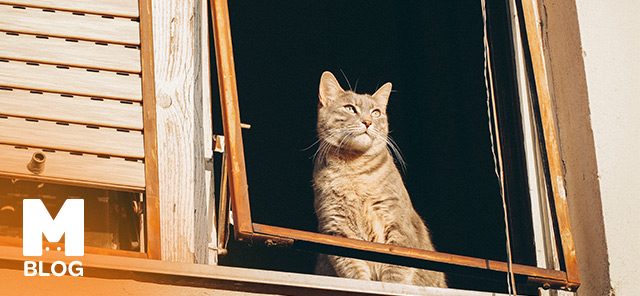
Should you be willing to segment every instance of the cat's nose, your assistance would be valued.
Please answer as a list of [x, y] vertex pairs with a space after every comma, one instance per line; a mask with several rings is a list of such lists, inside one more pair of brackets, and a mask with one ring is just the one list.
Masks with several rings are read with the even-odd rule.
[[367, 129], [372, 123], [372, 122], [368, 120], [366, 120], [362, 122], [365, 126]]

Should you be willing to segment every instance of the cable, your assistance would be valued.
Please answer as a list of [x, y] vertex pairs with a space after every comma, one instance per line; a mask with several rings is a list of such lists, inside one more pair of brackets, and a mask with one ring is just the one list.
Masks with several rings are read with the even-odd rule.
[[500, 188], [500, 193], [502, 200], [504, 216], [506, 240], [506, 248], [508, 268], [507, 278], [508, 290], [509, 295], [517, 295], [515, 280], [515, 276], [513, 272], [513, 262], [509, 229], [509, 225], [505, 192], [504, 187], [504, 174], [501, 150], [501, 144], [499, 136], [495, 98], [493, 90], [493, 78], [491, 68], [490, 48], [489, 47], [487, 21], [486, 4], [485, 0], [481, 0], [483, 15], [484, 34], [483, 38], [484, 44], [485, 68], [485, 83], [487, 91], [487, 109], [489, 120], [489, 129], [491, 136], [491, 143], [496, 175], [498, 177]]

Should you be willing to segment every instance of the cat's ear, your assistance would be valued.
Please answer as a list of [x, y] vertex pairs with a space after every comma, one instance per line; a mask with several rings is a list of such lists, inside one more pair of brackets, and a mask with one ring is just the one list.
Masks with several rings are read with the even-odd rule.
[[391, 82], [387, 82], [375, 92], [372, 96], [376, 102], [385, 106], [386, 106], [392, 89], [392, 85]]
[[319, 88], [319, 98], [321, 106], [326, 106], [332, 100], [339, 96], [344, 91], [335, 77], [330, 71], [324, 71], [321, 77]]

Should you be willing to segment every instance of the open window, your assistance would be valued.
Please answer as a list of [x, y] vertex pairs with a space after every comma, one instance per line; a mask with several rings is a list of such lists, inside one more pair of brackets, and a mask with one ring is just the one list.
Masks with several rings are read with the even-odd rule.
[[87, 253], [112, 254], [135, 257], [160, 258], [157, 156], [156, 145], [155, 99], [151, 29], [150, 1], [25, 1], [3, 1], [0, 7], [0, 89], [0, 240], [3, 245], [22, 246], [22, 199], [41, 199], [51, 214], [55, 215], [67, 198], [85, 199], [85, 240]]
[[[217, 145], [224, 153], [220, 204], [219, 250], [227, 249], [226, 226], [228, 207], [232, 209], [233, 235], [237, 241], [354, 257], [421, 268], [445, 271], [458, 288], [500, 289], [495, 285], [467, 284], [477, 277], [502, 281], [509, 277], [513, 287], [576, 290], [579, 282], [548, 85], [536, 1], [471, 1], [455, 4], [430, 1], [420, 4], [401, 4], [390, 1], [377, 4], [332, 2], [300, 5], [270, 3], [228, 3], [223, 0], [211, 0], [211, 6], [224, 141], [219, 136]], [[392, 81], [398, 91], [390, 99], [390, 127], [410, 166], [404, 177], [415, 207], [431, 227], [438, 252], [399, 247], [319, 234], [315, 232], [310, 154], [302, 150], [314, 142], [317, 87], [320, 73], [325, 70], [344, 71], [346, 77], [342, 82], [369, 94], [385, 81]], [[239, 252], [229, 251], [229, 264], [257, 267], [241, 261], [242, 257], [255, 259], [246, 248]], [[240, 110], [252, 128], [244, 133]], [[313, 253], [301, 260], [313, 265]], [[548, 256], [543, 258], [536, 255], [541, 248]], [[542, 262], [553, 256], [560, 259], [554, 262]], [[292, 260], [284, 257], [274, 259], [287, 262]]]

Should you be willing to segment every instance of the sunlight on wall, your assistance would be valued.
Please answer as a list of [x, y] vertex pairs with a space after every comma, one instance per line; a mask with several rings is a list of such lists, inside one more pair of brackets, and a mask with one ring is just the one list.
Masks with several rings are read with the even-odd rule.
[[576, 0], [580, 27], [594, 138], [604, 218], [605, 231], [609, 257], [611, 284], [617, 295], [633, 295], [637, 293], [637, 283], [640, 279], [640, 258], [637, 254], [637, 245], [640, 241], [640, 215], [636, 214], [640, 206], [639, 194], [640, 190], [640, 101], [638, 97], [640, 90], [640, 58], [637, 53], [640, 46], [640, 21], [637, 17], [640, 13], [640, 2], [633, 0], [600, 1]]

